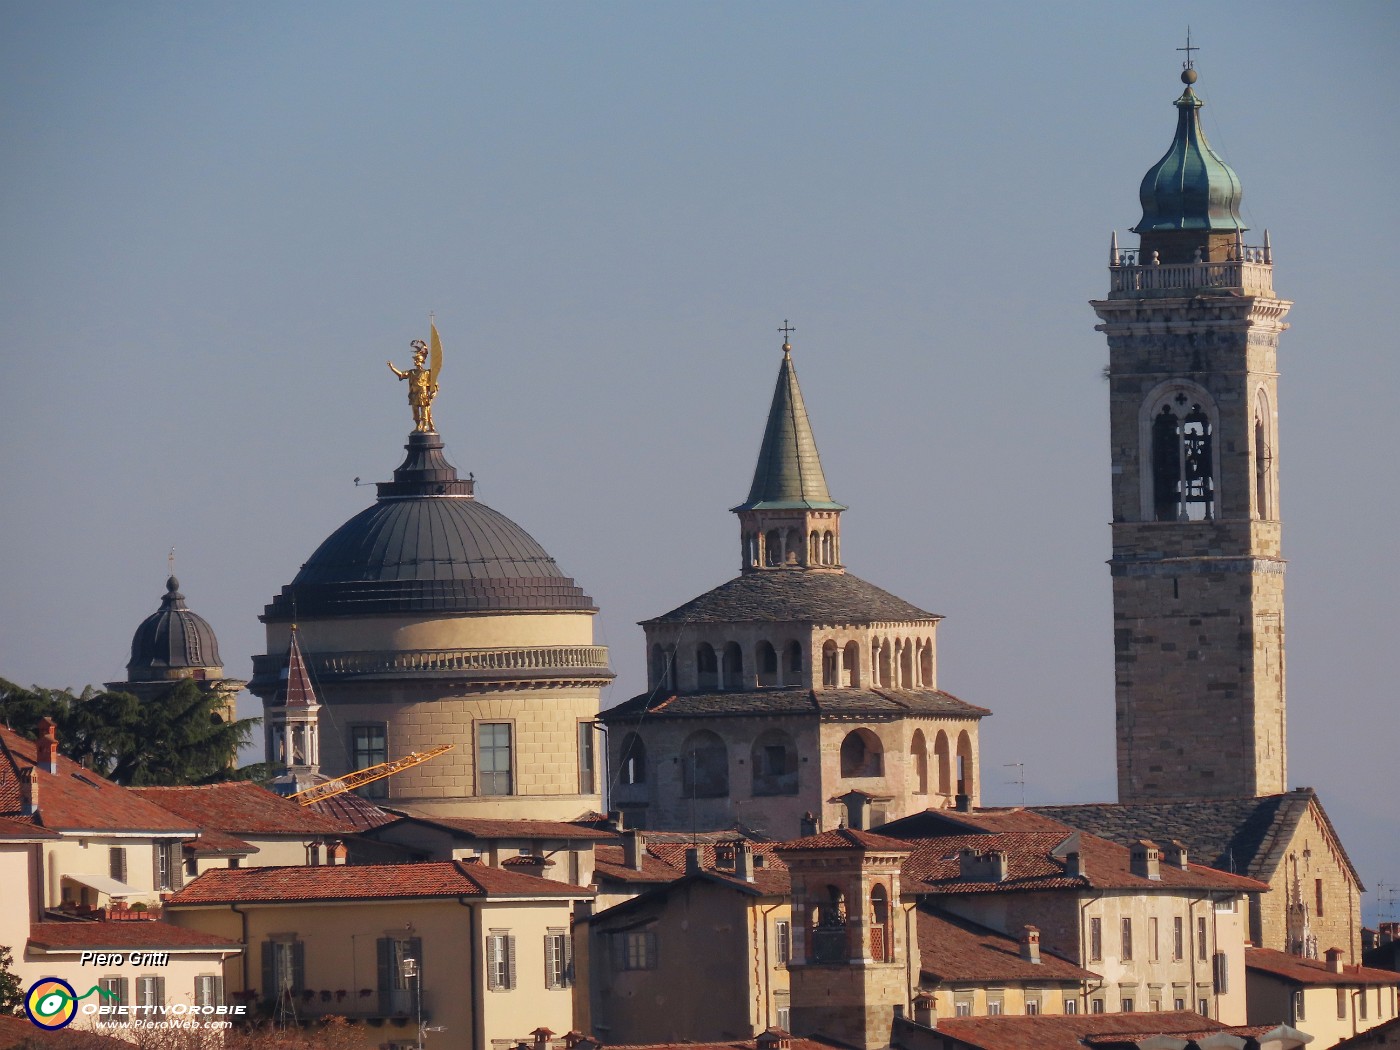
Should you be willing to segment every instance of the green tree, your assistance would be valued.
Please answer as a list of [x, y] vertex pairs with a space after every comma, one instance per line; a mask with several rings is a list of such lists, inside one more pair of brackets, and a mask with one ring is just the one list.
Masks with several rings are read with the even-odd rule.
[[217, 716], [223, 703], [217, 694], [200, 689], [195, 681], [184, 678], [147, 702], [127, 692], [85, 690], [80, 694], [38, 687], [27, 689], [0, 679], [0, 721], [28, 736], [35, 736], [40, 718], [47, 716], [55, 721], [61, 752], [116, 783], [131, 786], [170, 786], [213, 782], [237, 776], [231, 768], [240, 747], [250, 739], [256, 718], [225, 722]]
[[7, 946], [0, 946], [0, 1015], [10, 1015], [18, 1013], [24, 999], [24, 989], [19, 977], [12, 971], [13, 959], [11, 949]]

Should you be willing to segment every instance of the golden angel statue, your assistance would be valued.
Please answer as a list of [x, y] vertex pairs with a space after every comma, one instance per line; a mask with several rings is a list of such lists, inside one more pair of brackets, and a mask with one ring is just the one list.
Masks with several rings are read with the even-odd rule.
[[414, 367], [402, 372], [390, 361], [386, 363], [399, 380], [409, 380], [408, 399], [412, 412], [416, 432], [436, 432], [432, 417], [431, 404], [438, 391], [438, 377], [441, 368], [442, 350], [439, 336], [434, 322], [430, 327], [431, 348], [420, 339], [412, 341]]

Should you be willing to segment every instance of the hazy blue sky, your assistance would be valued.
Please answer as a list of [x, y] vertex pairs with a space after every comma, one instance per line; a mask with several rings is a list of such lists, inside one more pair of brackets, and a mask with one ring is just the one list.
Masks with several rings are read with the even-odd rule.
[[1395, 799], [1398, 474], [1396, 449], [1400, 8], [1392, 4], [428, 3], [2, 3], [0, 12], [0, 337], [3, 341], [0, 676], [61, 687], [122, 678], [132, 629], [159, 604], [170, 546], [190, 605], [215, 625], [229, 673], [245, 678], [262, 643], [258, 612], [328, 533], [363, 506], [399, 460], [409, 422], [402, 389], [385, 370], [436, 313], [448, 355], [435, 416], [458, 468], [476, 472], [481, 499], [523, 524], [599, 602], [598, 634], [620, 673], [607, 705], [643, 687], [640, 619], [663, 612], [737, 572], [737, 526], [726, 510], [746, 493], [777, 365], [780, 321], [793, 319], [795, 358], [834, 497], [849, 505], [843, 554], [855, 573], [942, 614], [940, 685], [995, 712], [982, 729], [986, 802], [1019, 802], [1013, 763], [1024, 762], [1028, 802], [1098, 800], [1114, 796], [1105, 344], [1086, 300], [1106, 293], [1108, 234], [1135, 224], [1138, 180], [1170, 142], [1185, 25], [1192, 26], [1209, 140], [1242, 177], [1252, 244], [1271, 230], [1279, 294], [1297, 301], [1280, 355], [1281, 471], [1288, 577], [1290, 782], [1318, 788], [1368, 886], [1400, 884], [1400, 810]]

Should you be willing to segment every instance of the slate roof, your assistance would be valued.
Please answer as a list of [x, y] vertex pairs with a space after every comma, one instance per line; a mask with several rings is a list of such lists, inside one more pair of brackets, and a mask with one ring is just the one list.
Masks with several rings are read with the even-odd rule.
[[944, 984], [962, 981], [993, 982], [998, 981], [1021, 982], [1098, 980], [1100, 976], [1042, 948], [1038, 964], [1022, 959], [1018, 940], [927, 905], [920, 905], [916, 917], [922, 974], [934, 982]]
[[131, 655], [127, 667], [130, 681], [162, 679], [170, 669], [223, 667], [215, 634], [208, 622], [187, 607], [177, 578], [173, 575], [168, 578], [160, 609], [146, 618], [136, 629], [131, 645]]
[[1086, 1037], [1111, 1035], [1144, 1037], [1161, 1034], [1174, 1035], [1187, 1038], [1228, 1030], [1225, 1025], [1190, 1011], [1149, 1013], [1116, 1013], [1061, 1015], [1010, 1015], [979, 1017], [939, 1017], [938, 1034], [984, 1050], [1025, 1050], [1029, 1046], [1041, 1050], [1082, 1050]]
[[1400, 972], [1363, 966], [1344, 964], [1341, 973], [1333, 972], [1324, 960], [1304, 958], [1272, 949], [1250, 947], [1246, 949], [1245, 962], [1248, 970], [1268, 975], [1299, 984], [1315, 986], [1336, 986], [1369, 985], [1400, 986]]
[[356, 829], [248, 781], [235, 781], [199, 786], [131, 788], [133, 793], [207, 830], [221, 831], [236, 836], [304, 836], [308, 835], [339, 836]]
[[1266, 881], [1280, 868], [1290, 838], [1313, 804], [1317, 805], [1318, 818], [1361, 890], [1360, 880], [1315, 793], [1308, 787], [1286, 793], [1257, 797], [1195, 801], [1125, 804], [1095, 804], [1035, 807], [1035, 811], [1124, 845], [1145, 837], [1162, 843], [1176, 838], [1186, 844], [1193, 859], [1220, 870], [1241, 873]]
[[392, 822], [399, 818], [379, 807], [369, 800], [351, 791], [318, 800], [307, 807], [353, 831], [363, 832]]
[[942, 616], [923, 610], [850, 573], [789, 568], [747, 573], [732, 579], [662, 615], [640, 622], [644, 625], [674, 622], [700, 623], [773, 622], [839, 624], [863, 624], [877, 622], [939, 621]]
[[39, 811], [37, 817], [22, 816], [20, 797], [19, 770], [37, 766], [37, 743], [0, 726], [0, 816], [12, 822], [60, 831], [113, 830], [194, 836], [198, 829], [194, 823], [144, 799], [133, 790], [115, 784], [62, 755], [57, 756], [56, 775], [39, 768], [36, 772], [39, 795]]
[[718, 692], [698, 692], [666, 696], [659, 693], [640, 694], [601, 712], [600, 717], [604, 722], [623, 721], [642, 717], [749, 717], [761, 715], [853, 715], [882, 717], [916, 715], [967, 719], [987, 717], [991, 711], [968, 703], [940, 690], [852, 689], [848, 688], [815, 690], [798, 687]]
[[238, 902], [259, 903], [501, 896], [553, 896], [577, 898], [591, 893], [582, 887], [476, 863], [451, 861], [407, 864], [295, 867], [261, 867], [208, 870], [168, 900], [167, 907]]
[[108, 949], [195, 949], [202, 948], [236, 950], [241, 947], [240, 942], [158, 921], [40, 922], [31, 924], [28, 944], [31, 948], [93, 950]]

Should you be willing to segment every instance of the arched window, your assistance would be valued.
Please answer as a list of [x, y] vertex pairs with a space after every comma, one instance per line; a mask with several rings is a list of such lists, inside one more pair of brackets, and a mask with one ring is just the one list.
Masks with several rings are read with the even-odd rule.
[[625, 785], [645, 784], [647, 779], [646, 752], [645, 745], [641, 737], [635, 733], [628, 733], [623, 739], [620, 750], [620, 784]]
[[1146, 403], [1145, 433], [1149, 451], [1144, 473], [1150, 478], [1150, 519], [1158, 521], [1190, 521], [1213, 520], [1217, 515], [1215, 428], [1215, 409], [1206, 392], [1194, 384], [1175, 381], [1158, 389]]
[[892, 959], [890, 912], [888, 894], [882, 885], [877, 884], [870, 890], [870, 957], [877, 962], [886, 962]]
[[822, 685], [827, 688], [835, 688], [839, 687], [840, 662], [837, 645], [834, 641], [828, 640], [823, 644], [822, 653]]
[[893, 684], [892, 675], [892, 664], [891, 643], [887, 640], [877, 642], [878, 648], [878, 671], [876, 677], [876, 685], [887, 689]]
[[758, 643], [757, 652], [757, 663], [758, 683], [759, 687], [772, 687], [780, 684], [779, 665], [778, 654], [771, 643], [765, 640]]
[[808, 541], [808, 564], [812, 565], [821, 564], [820, 544], [819, 533], [815, 530], [811, 530]]
[[758, 537], [756, 533], [746, 532], [742, 535], [741, 554], [742, 563], [747, 566], [755, 566], [759, 565], [758, 548]]
[[671, 663], [668, 651], [658, 644], [654, 644], [651, 651], [652, 663], [652, 687], [668, 689], [672, 687]]
[[754, 796], [794, 795], [798, 793], [798, 764], [795, 744], [788, 734], [780, 730], [770, 729], [756, 738], [751, 750], [752, 792]]
[[925, 737], [921, 729], [916, 729], [912, 737], [910, 751], [914, 793], [923, 795], [928, 793], [928, 751]]
[[959, 733], [956, 757], [957, 761], [958, 793], [967, 795], [971, 797], [975, 796], [975, 767], [971, 743], [969, 734], [964, 730]]
[[946, 796], [952, 794], [952, 772], [949, 739], [945, 731], [939, 730], [935, 737], [934, 754], [937, 768], [938, 784], [938, 792]]
[[795, 640], [788, 643], [786, 650], [786, 670], [789, 677], [789, 684], [800, 684], [798, 680], [804, 669], [801, 643]]
[[714, 648], [708, 643], [702, 643], [697, 647], [696, 654], [697, 682], [699, 690], [713, 690], [718, 688], [718, 661]]
[[787, 531], [785, 542], [785, 565], [799, 565], [802, 546], [802, 534], [798, 529], [794, 528]]
[[783, 562], [781, 534], [779, 530], [775, 529], [768, 531], [765, 535], [765, 564], [770, 567], [780, 566]]
[[1254, 415], [1255, 516], [1260, 520], [1272, 520], [1276, 518], [1273, 493], [1274, 461], [1272, 434], [1272, 415], [1266, 393], [1261, 389], [1256, 393]]
[[742, 650], [736, 642], [729, 642], [724, 649], [723, 681], [722, 688], [729, 690], [745, 689], [744, 664]]
[[883, 775], [882, 748], [878, 737], [868, 729], [858, 729], [851, 732], [843, 739], [840, 749], [840, 766], [842, 778], [878, 777]]
[[931, 639], [925, 639], [922, 644], [919, 653], [920, 677], [920, 686], [924, 688], [934, 688], [933, 644]]
[[834, 535], [830, 530], [823, 532], [822, 539], [822, 562], [826, 565], [835, 565], [837, 560], [835, 549]]
[[680, 759], [682, 770], [682, 798], [709, 798], [724, 797], [729, 794], [729, 776], [727, 748], [719, 736], [709, 730], [702, 730], [691, 734], [683, 744]]
[[900, 643], [899, 658], [900, 676], [899, 687], [905, 689], [914, 688], [914, 666], [913, 641], [906, 639]]
[[860, 659], [860, 646], [856, 641], [850, 641], [846, 646], [844, 651], [845, 659], [845, 666], [844, 685], [853, 688], [859, 688], [861, 684]]

